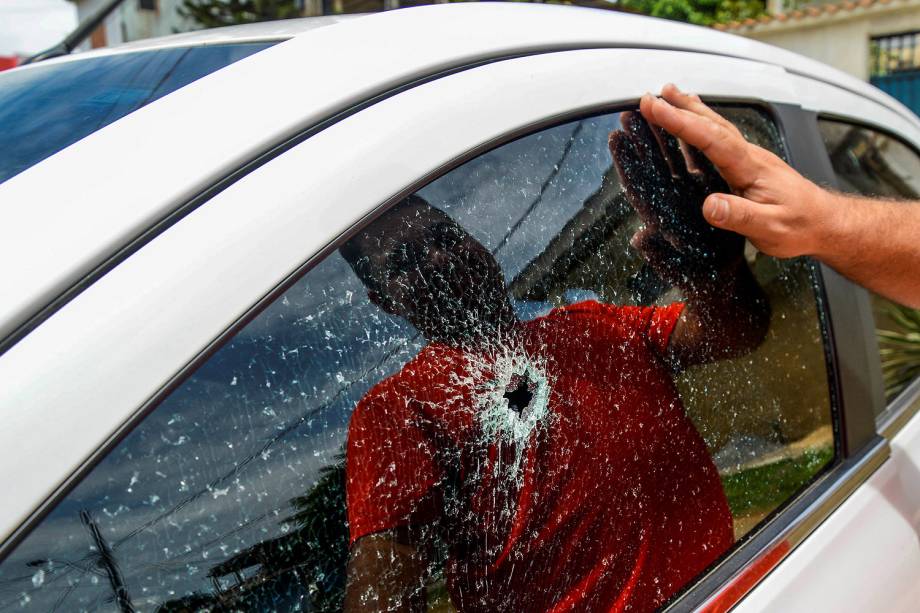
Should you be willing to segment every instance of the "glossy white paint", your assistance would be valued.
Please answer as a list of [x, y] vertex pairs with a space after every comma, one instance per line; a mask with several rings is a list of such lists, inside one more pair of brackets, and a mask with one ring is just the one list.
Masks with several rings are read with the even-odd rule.
[[[465, 153], [508, 134], [570, 112], [630, 101], [670, 80], [705, 95], [790, 103], [877, 123], [920, 144], [920, 123], [903, 115], [898, 106], [882, 106], [850, 90], [794, 74], [764, 56], [765, 62], [674, 51], [600, 49], [552, 53], [498, 62], [439, 79], [386, 99], [332, 126], [239, 181], [148, 244], [77, 297], [0, 358], [0, 454], [0, 484], [13, 495], [0, 504], [0, 538], [8, 534], [151, 396], [261, 297], [371, 209]], [[0, 187], [0, 206], [14, 222], [0, 228], [0, 258], [23, 265], [0, 271], [0, 303], [7, 326], [183, 200], [262, 147], [335, 111], [413, 76], [517, 48], [533, 50], [563, 46], [564, 37], [547, 34], [567, 12], [518, 11], [487, 6], [498, 15], [533, 15], [534, 24], [553, 18], [531, 34], [512, 29], [507, 43], [488, 27], [469, 45], [442, 29], [447, 49], [439, 52], [430, 32], [418, 32], [432, 53], [423, 63], [401, 57], [409, 49], [401, 39], [378, 51], [383, 60], [371, 62], [379, 73], [333, 74], [302, 59], [322, 47], [315, 37], [351, 26], [368, 36], [363, 19], [323, 28], [242, 61], [117, 122]], [[892, 443], [893, 457], [743, 602], [742, 610], [906, 610], [919, 601], [920, 420], [915, 419]], [[631, 40], [676, 40], [689, 31], [685, 44], [711, 47], [719, 53], [750, 42], [683, 26], [637, 27], [648, 20], [612, 16], [631, 27]], [[207, 118], [205, 108], [223, 95], [264, 102], [278, 92], [291, 95], [277, 103], [278, 112], [244, 122], [239, 132], [225, 130], [223, 110]], [[162, 174], [155, 183], [137, 183], [154, 159]], [[293, 66], [299, 59], [303, 81], [291, 82], [291, 74], [263, 74]], [[839, 586], [862, 586], [877, 580], [885, 589], [845, 590]], [[598, 29], [569, 37], [587, 45]], [[345, 53], [345, 62], [368, 61]], [[332, 45], [337, 38], [329, 33], [322, 44]], [[539, 35], [555, 41], [541, 47]], [[233, 113], [238, 98], [226, 99]]]
[[915, 613], [920, 607], [920, 420], [915, 416], [891, 441], [891, 457], [842, 505], [736, 607], [738, 612], [780, 611], [791, 612], [832, 611], [842, 613], [876, 611], [895, 613]]
[[[686, 86], [710, 95], [764, 97], [782, 102], [795, 99], [782, 68], [725, 57], [707, 58], [708, 71], [694, 71], [700, 56], [676, 52], [637, 50], [586, 50], [534, 56], [490, 64], [427, 83], [380, 102], [323, 131], [228, 188], [103, 277], [0, 358], [0, 380], [9, 382], [0, 389], [0, 449], [27, 448], [44, 458], [40, 466], [17, 454], [0, 464], [0, 482], [15, 488], [19, 496], [0, 507], [0, 535], [12, 529], [142, 404], [216, 336], [293, 270], [377, 205], [470, 150], [515, 131], [574, 110], [634, 100], [653, 85], [682, 73]], [[494, 96], [500, 82], [505, 95]], [[736, 75], [731, 82], [717, 76]]]
[[[746, 39], [693, 26], [623, 14], [553, 5], [476, 4], [442, 5], [382, 13], [314, 29], [225, 68], [119, 120], [0, 185], [0, 206], [6, 215], [0, 230], [0, 261], [22, 263], [0, 270], [0, 338], [8, 333], [164, 216], [216, 181], [272, 145], [373, 96], [427, 75], [491, 58], [572, 48], [597, 47], [673, 48], [757, 60], [836, 84], [841, 94], [848, 90], [886, 105], [893, 112], [917, 121], [903, 107], [869, 85], [805, 58]], [[690, 71], [665, 73], [687, 85], [686, 75], [701, 70], [702, 55]], [[621, 79], [621, 66], [603, 79]], [[646, 81], [648, 89], [657, 89], [662, 83]], [[721, 75], [726, 79], [744, 78], [737, 73]], [[271, 113], [252, 113], [250, 109], [270, 109]]]

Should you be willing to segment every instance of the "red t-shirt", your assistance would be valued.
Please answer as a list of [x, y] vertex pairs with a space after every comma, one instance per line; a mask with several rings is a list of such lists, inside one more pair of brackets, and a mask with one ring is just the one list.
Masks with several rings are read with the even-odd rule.
[[[447, 586], [459, 611], [647, 611], [659, 606], [733, 544], [732, 520], [717, 471], [700, 436], [685, 413], [669, 371], [661, 359], [683, 304], [662, 307], [618, 307], [591, 301], [553, 310], [546, 316], [519, 325], [510, 362], [503, 348], [468, 353], [442, 344], [429, 344], [398, 373], [379, 383], [360, 401], [350, 421], [347, 449], [347, 499], [351, 542], [369, 534], [401, 526], [441, 522], [448, 545]], [[519, 371], [522, 354], [533, 364], [531, 405], [514, 415], [496, 399], [495, 383], [516, 359]]]

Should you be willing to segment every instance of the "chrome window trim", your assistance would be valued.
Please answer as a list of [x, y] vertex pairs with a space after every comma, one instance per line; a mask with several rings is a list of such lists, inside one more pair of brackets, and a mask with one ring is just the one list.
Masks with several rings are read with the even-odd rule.
[[[764, 537], [755, 554], [725, 580], [721, 581], [722, 585], [691, 610], [698, 611], [727, 611], [735, 605], [807, 538], [812, 532], [890, 457], [890, 446], [886, 439], [879, 437], [859, 455], [849, 458], [815, 482], [801, 495], [800, 501], [807, 503], [790, 518], [781, 513], [766, 524], [751, 538], [756, 541]], [[703, 584], [732, 558], [728, 558], [701, 580]], [[684, 610], [679, 601], [667, 610], [671, 611]]]
[[879, 434], [889, 441], [920, 411], [920, 378], [916, 378], [891, 402], [883, 412], [879, 414], [876, 421]]

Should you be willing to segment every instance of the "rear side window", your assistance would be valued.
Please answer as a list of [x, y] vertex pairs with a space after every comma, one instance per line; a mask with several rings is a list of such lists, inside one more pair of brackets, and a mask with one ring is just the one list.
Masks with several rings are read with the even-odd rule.
[[182, 48], [173, 48], [117, 54], [30, 67], [0, 74], [0, 183], [19, 173], [73, 143], [147, 104], [212, 72], [267, 47], [271, 43], [248, 43]]
[[[819, 120], [819, 127], [830, 157], [836, 177], [843, 191], [868, 196], [915, 200], [920, 199], [920, 158], [915, 151], [900, 141], [885, 134], [860, 126], [837, 121]], [[870, 291], [884, 375], [886, 400], [891, 401], [920, 373], [920, 310], [900, 306]]]
[[[144, 610], [460, 611], [653, 610], [671, 599], [806, 486], [835, 457], [825, 351], [810, 262], [768, 258], [737, 237], [710, 228], [699, 213], [702, 196], [723, 185], [700, 156], [685, 161], [676, 142], [661, 140], [635, 115], [623, 111], [561, 124], [508, 143], [455, 168], [359, 229], [228, 342], [173, 392], [97, 465], [0, 565], [5, 608], [91, 610], [118, 605]], [[754, 108], [724, 108], [748, 138], [783, 154], [772, 120]]]

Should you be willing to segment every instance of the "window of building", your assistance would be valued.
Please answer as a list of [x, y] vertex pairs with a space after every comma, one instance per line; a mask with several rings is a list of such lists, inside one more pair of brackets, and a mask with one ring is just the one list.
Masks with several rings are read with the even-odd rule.
[[142, 10], [155, 11], [158, 9], [157, 0], [139, 0], [139, 8]]
[[[658, 138], [637, 114], [623, 111], [573, 121], [515, 140], [459, 166], [383, 213], [321, 261], [178, 387], [94, 468], [0, 565], [3, 608], [82, 610], [127, 603], [139, 610], [397, 610], [542, 610], [565, 605], [574, 610], [655, 609], [677, 593], [818, 474], [834, 457], [827, 368], [810, 262], [774, 259], [758, 253], [740, 237], [711, 228], [699, 214], [701, 198], [724, 185], [699, 154], [685, 160], [675, 140]], [[783, 154], [770, 118], [751, 108], [724, 108], [749, 139]]]
[[[920, 198], [920, 159], [914, 151], [903, 143], [887, 135], [864, 127], [837, 121], [819, 120], [819, 126], [841, 189], [846, 192], [868, 196], [915, 200]], [[901, 306], [870, 292], [877, 331], [887, 400], [892, 400], [920, 373], [920, 343], [915, 340], [920, 330], [920, 311]]]
[[917, 93], [920, 75], [920, 31], [909, 31], [873, 37], [870, 40], [870, 82], [903, 103], [915, 113], [920, 112], [920, 97]]

